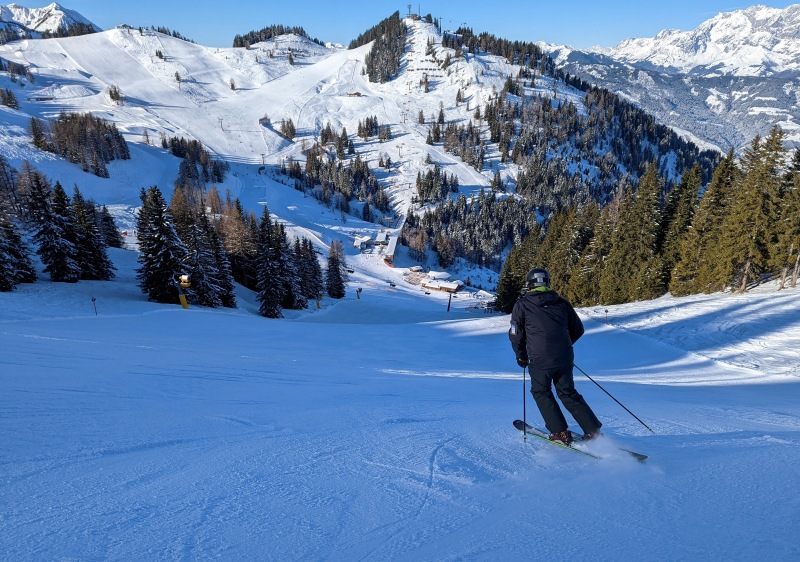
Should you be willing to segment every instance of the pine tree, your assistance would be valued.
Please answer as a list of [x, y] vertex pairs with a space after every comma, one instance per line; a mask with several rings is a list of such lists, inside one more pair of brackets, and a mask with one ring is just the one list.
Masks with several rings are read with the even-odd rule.
[[560, 265], [555, 274], [551, 271], [551, 276], [554, 276], [554, 285], [561, 294], [571, 301], [576, 299], [570, 292], [570, 283], [579, 266], [582, 257], [594, 238], [596, 228], [601, 218], [601, 212], [599, 206], [593, 201], [583, 207], [574, 209], [574, 216], [568, 218], [567, 222], [571, 225], [557, 248], [556, 259]]
[[599, 208], [592, 203], [581, 210], [574, 207], [564, 211], [557, 212], [552, 219], [546, 235], [537, 251], [535, 262], [537, 266], [546, 268], [550, 272], [552, 280], [552, 287], [561, 294], [566, 295], [570, 278], [585, 248], [591, 241], [594, 227], [599, 217]]
[[46, 136], [44, 132], [45, 127], [41, 121], [35, 117], [31, 117], [30, 122], [30, 126], [33, 145], [40, 150], [51, 151], [52, 147], [51, 143]]
[[[150, 221], [150, 202], [147, 190], [141, 187], [139, 197], [142, 204], [136, 211], [136, 228], [137, 236], [143, 236], [139, 233], [145, 233], [149, 227]], [[139, 245], [141, 250], [142, 243], [140, 240]]]
[[618, 190], [617, 196], [602, 210], [597, 224], [594, 228], [592, 238], [584, 249], [573, 270], [568, 283], [565, 295], [573, 304], [586, 305], [592, 305], [601, 303], [602, 286], [601, 281], [607, 258], [611, 251], [613, 238], [623, 196], [627, 194], [627, 188]]
[[260, 222], [254, 213], [250, 212], [247, 216], [246, 221], [245, 258], [246, 274], [246, 280], [252, 284], [244, 286], [250, 286], [257, 291], [257, 281], [258, 277], [257, 268], [257, 264], [259, 252]]
[[741, 292], [746, 291], [748, 284], [770, 267], [770, 251], [775, 248], [777, 228], [778, 201], [781, 185], [781, 172], [786, 155], [783, 145], [784, 133], [775, 126], [768, 137], [763, 141], [757, 136], [743, 156], [741, 181], [737, 187], [737, 197], [723, 223], [720, 239], [724, 266], [728, 268], [730, 282]]
[[0, 214], [0, 292], [9, 292], [14, 290], [16, 286], [16, 270], [10, 250], [11, 242], [7, 239], [6, 228], [6, 222], [4, 217]]
[[274, 227], [269, 216], [268, 209], [265, 205], [259, 225], [258, 248], [258, 254], [256, 262], [257, 279], [257, 287], [258, 291], [257, 299], [260, 304], [259, 313], [263, 316], [270, 318], [283, 318], [281, 303], [283, 299], [283, 288], [280, 276], [277, 271], [277, 260], [275, 255], [274, 232]]
[[778, 240], [777, 246], [774, 253], [774, 261], [780, 275], [780, 284], [779, 289], [785, 288], [787, 283], [792, 287], [796, 287], [798, 276], [800, 272], [800, 148], [794, 152], [791, 165], [785, 177], [781, 195]]
[[29, 161], [24, 161], [19, 172], [15, 177], [16, 189], [18, 196], [21, 219], [25, 222], [37, 223], [44, 212], [50, 212], [49, 199], [52, 187], [48, 179], [37, 170], [33, 166]]
[[210, 220], [212, 217], [215, 222], [219, 220], [220, 216], [223, 212], [223, 203], [218, 190], [216, 186], [212, 185], [208, 190], [205, 199], [205, 207], [210, 210]]
[[295, 255], [300, 256], [298, 260], [300, 265], [301, 285], [301, 291], [307, 300], [317, 299], [321, 297], [324, 290], [322, 270], [316, 253], [310, 240], [304, 238], [299, 242], [300, 250], [295, 249]]
[[226, 201], [219, 224], [219, 228], [226, 252], [229, 257], [231, 271], [235, 281], [252, 290], [256, 290], [257, 280], [254, 263], [258, 250], [258, 223], [251, 228], [245, 215], [239, 200], [232, 201]]
[[280, 129], [281, 134], [288, 140], [293, 140], [296, 134], [296, 128], [291, 118], [286, 118], [282, 123]]
[[509, 252], [499, 276], [496, 291], [496, 303], [497, 309], [505, 313], [510, 313], [519, 296], [523, 286], [522, 279], [520, 262], [521, 260], [519, 246], [513, 246]]
[[214, 256], [205, 230], [197, 222], [190, 225], [185, 238], [181, 238], [185, 245], [191, 257], [183, 262], [184, 269], [183, 273], [189, 274], [191, 286], [185, 290], [187, 300], [193, 304], [215, 308], [223, 305], [220, 296], [221, 291], [215, 280], [219, 277]]
[[661, 224], [662, 225], [660, 237], [662, 241], [659, 244], [664, 270], [663, 274], [666, 279], [671, 280], [672, 273], [680, 258], [681, 250], [681, 244], [692, 222], [694, 209], [696, 205], [702, 181], [700, 167], [696, 164], [670, 192], [665, 203]]
[[99, 211], [99, 220], [98, 227], [106, 245], [106, 246], [114, 248], [124, 248], [124, 241], [113, 217], [106, 206], [104, 204]]
[[660, 204], [660, 196], [662, 192], [662, 183], [659, 178], [657, 165], [654, 161], [648, 168], [641, 180], [640, 186], [634, 198], [634, 216], [633, 229], [638, 235], [634, 249], [635, 253], [631, 257], [639, 266], [629, 300], [647, 300], [659, 297], [667, 291], [667, 280], [662, 256], [658, 252], [658, 236], [661, 229], [662, 210]]
[[345, 266], [344, 261], [344, 251], [341, 241], [334, 240], [331, 244], [328, 256], [328, 262], [325, 277], [325, 287], [326, 291], [331, 298], [338, 299], [344, 298], [345, 294], [345, 276], [343, 270]]
[[12, 217], [7, 212], [7, 208], [0, 206], [0, 292], [13, 291], [17, 284], [34, 282], [38, 276], [29, 256], [30, 250], [22, 238]]
[[189, 236], [189, 229], [197, 222], [194, 209], [187, 197], [186, 192], [186, 188], [179, 186], [174, 189], [170, 202], [169, 208], [173, 218], [173, 223], [178, 234], [182, 240], [187, 240]]
[[236, 308], [235, 283], [232, 272], [229, 258], [224, 248], [223, 243], [216, 230], [211, 224], [205, 212], [202, 212], [200, 216], [200, 224], [201, 228], [206, 234], [217, 271], [217, 275], [214, 280], [215, 284], [219, 289], [219, 296], [222, 306], [228, 308]]
[[632, 244], [629, 233], [632, 232], [632, 208], [631, 186], [625, 185], [619, 196], [619, 206], [608, 250], [603, 263], [602, 271], [598, 279], [600, 292], [600, 303], [607, 304], [617, 304], [628, 302], [630, 291], [630, 281], [636, 271], [628, 252], [632, 252], [631, 248]]
[[13, 109], [19, 109], [19, 104], [17, 99], [15, 95], [12, 90], [7, 88], [0, 90], [0, 104], [7, 106]]
[[659, 201], [661, 187], [657, 172], [657, 163], [653, 162], [648, 167], [634, 196], [623, 199], [617, 226], [601, 281], [601, 301], [605, 304], [618, 304], [638, 300], [654, 298], [663, 294], [666, 288], [661, 260], [656, 251], [657, 234], [659, 229], [661, 212]]
[[164, 303], [177, 303], [178, 299], [177, 277], [187, 269], [185, 262], [189, 255], [189, 251], [177, 234], [164, 198], [160, 190], [153, 185], [143, 197], [143, 206], [139, 216], [139, 237], [140, 253], [138, 259], [140, 266], [137, 270], [137, 277], [141, 290], [148, 295], [148, 300]]
[[560, 211], [553, 214], [551, 218], [544, 237], [536, 251], [534, 262], [537, 267], [543, 267], [550, 272], [553, 283], [553, 288], [558, 291], [562, 291], [558, 284], [559, 280], [564, 279], [568, 267], [566, 263], [559, 262], [559, 257], [563, 260], [567, 257], [564, 250], [557, 257], [557, 248], [568, 235], [574, 224], [575, 209], [568, 211]]
[[673, 295], [678, 296], [702, 292], [712, 292], [723, 288], [728, 278], [727, 268], [722, 267], [721, 247], [719, 243], [723, 221], [733, 200], [733, 190], [739, 174], [732, 149], [715, 170], [711, 181], [694, 210], [692, 222], [680, 244], [680, 256], [671, 277], [669, 289]]
[[296, 310], [305, 308], [307, 305], [307, 299], [302, 292], [300, 275], [297, 263], [298, 259], [288, 241], [284, 226], [280, 224], [275, 224], [277, 258], [284, 288], [284, 292], [283, 299], [281, 304], [284, 309], [292, 309]]
[[115, 268], [107, 253], [107, 245], [98, 225], [98, 219], [93, 202], [84, 199], [76, 184], [72, 201], [73, 213], [76, 219], [76, 242], [77, 254], [76, 258], [81, 270], [81, 279], [88, 280], [109, 280], [114, 278], [114, 272]]
[[541, 242], [540, 237], [540, 232], [537, 226], [522, 240], [521, 244], [512, 247], [507, 257], [498, 280], [497, 295], [497, 309], [510, 314], [524, 287], [527, 272], [535, 266], [535, 256], [539, 253], [538, 249]]
[[21, 203], [17, 193], [16, 178], [16, 171], [8, 162], [4, 156], [0, 153], [0, 205], [14, 210], [20, 216], [22, 212]]
[[70, 200], [58, 181], [51, 192], [47, 183], [36, 183], [36, 190], [30, 193], [31, 201], [37, 210], [35, 217], [36, 231], [33, 237], [38, 247], [37, 252], [42, 262], [46, 266], [44, 272], [49, 273], [52, 281], [73, 283], [78, 281], [81, 271], [77, 261], [76, 234], [75, 220], [70, 207]]

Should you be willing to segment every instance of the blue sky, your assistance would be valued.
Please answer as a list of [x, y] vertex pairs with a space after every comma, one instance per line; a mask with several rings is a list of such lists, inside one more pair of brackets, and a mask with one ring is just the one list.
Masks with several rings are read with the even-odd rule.
[[[412, 3], [412, 11], [441, 18], [446, 28], [455, 28], [464, 22], [476, 32], [486, 31], [498, 36], [514, 40], [551, 42], [581, 48], [597, 45], [609, 47], [629, 37], [651, 37], [663, 29], [691, 30], [720, 12], [744, 8], [752, 4], [726, 0], [545, 0], [496, 1], [478, 0], [440, 1]], [[230, 47], [234, 36], [275, 24], [301, 26], [314, 38], [346, 44], [361, 33], [395, 11], [407, 14], [409, 3], [380, 0], [353, 2], [329, 0], [135, 0], [131, 1], [89, 0], [64, 0], [59, 2], [63, 7], [77, 11], [105, 30], [123, 22], [135, 26], [165, 26], [203, 45], [214, 47]], [[52, 0], [38, 1], [17, 0], [16, 4], [31, 8], [47, 6]], [[759, 3], [778, 8], [786, 7], [794, 2], [765, 0]]]

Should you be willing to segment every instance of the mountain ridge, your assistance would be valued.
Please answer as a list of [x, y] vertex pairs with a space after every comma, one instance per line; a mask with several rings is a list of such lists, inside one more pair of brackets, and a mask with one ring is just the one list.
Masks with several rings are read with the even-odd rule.
[[39, 38], [47, 34], [55, 34], [76, 25], [90, 27], [96, 31], [103, 30], [78, 12], [66, 8], [55, 2], [43, 8], [27, 8], [14, 3], [6, 5], [0, 5], [0, 26], [12, 33], [8, 39]]
[[673, 30], [664, 30], [652, 38], [627, 39], [610, 49], [597, 49], [600, 53], [633, 65], [649, 63], [660, 70], [686, 74], [716, 72], [722, 75], [747, 76], [769, 76], [786, 72], [800, 72], [800, 3], [783, 9], [757, 5], [741, 10], [721, 13], [689, 31]]
[[742, 10], [721, 13], [689, 31], [665, 30], [651, 38], [628, 39], [611, 48], [573, 49], [567, 46], [541, 44], [564, 70], [617, 93], [698, 143], [725, 152], [730, 149], [740, 152], [757, 135], [765, 136], [776, 123], [786, 132], [789, 146], [800, 147], [800, 3], [781, 9], [758, 5]]
[[[691, 30], [664, 29], [654, 37], [625, 39], [613, 47], [595, 47], [583, 50], [540, 42], [563, 70], [616, 93], [649, 113], [700, 146], [724, 152], [730, 149], [741, 151], [756, 134], [765, 135], [774, 123], [785, 129], [790, 146], [800, 146], [800, 85], [795, 81], [800, 71], [800, 3], [782, 9], [758, 5], [739, 10], [720, 13]], [[0, 7], [0, 18], [7, 20], [4, 33], [34, 38], [77, 23], [99, 29], [83, 16], [55, 2], [44, 8], [30, 9], [13, 4]]]

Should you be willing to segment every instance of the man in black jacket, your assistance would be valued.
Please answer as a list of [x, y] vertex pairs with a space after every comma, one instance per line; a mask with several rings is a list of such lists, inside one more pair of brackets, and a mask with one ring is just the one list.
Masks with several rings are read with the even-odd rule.
[[560, 400], [583, 430], [586, 439], [598, 436], [602, 425], [581, 395], [575, 390], [573, 376], [574, 344], [584, 333], [582, 322], [570, 303], [550, 288], [550, 275], [544, 268], [534, 268], [527, 275], [524, 295], [516, 302], [512, 312], [509, 338], [518, 363], [522, 367], [529, 367], [532, 394], [552, 439], [569, 445], [573, 440], [566, 420], [552, 392], [553, 384]]

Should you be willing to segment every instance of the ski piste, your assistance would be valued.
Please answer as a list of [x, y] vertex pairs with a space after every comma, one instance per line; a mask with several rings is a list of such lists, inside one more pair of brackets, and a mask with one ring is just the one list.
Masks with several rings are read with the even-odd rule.
[[[557, 446], [577, 452], [596, 459], [601, 460], [603, 457], [594, 454], [577, 447], [567, 445], [559, 441], [551, 440], [549, 434], [518, 419], [513, 422], [514, 427], [520, 431], [524, 431], [529, 435], [541, 439]], [[626, 449], [619, 447], [619, 450], [627, 453], [640, 462], [644, 462], [649, 456]], [[582, 435], [571, 432], [575, 443], [579, 443], [584, 440]]]

